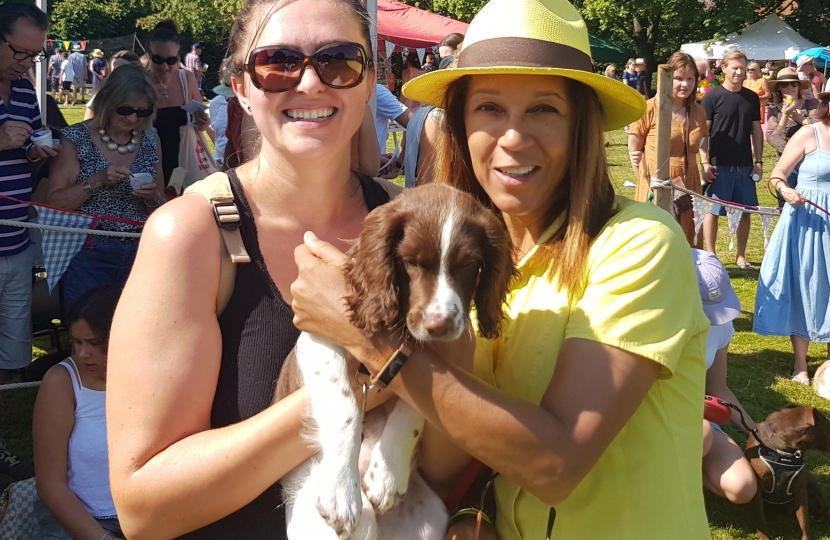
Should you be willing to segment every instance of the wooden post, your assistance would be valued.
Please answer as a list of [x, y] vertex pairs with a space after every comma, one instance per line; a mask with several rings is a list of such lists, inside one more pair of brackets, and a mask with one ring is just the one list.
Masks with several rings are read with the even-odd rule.
[[[666, 64], [658, 66], [657, 91], [657, 115], [656, 148], [656, 162], [657, 170], [653, 172], [655, 179], [666, 180], [670, 178], [669, 174], [671, 138], [671, 128], [673, 101], [672, 83], [673, 72]], [[672, 189], [654, 188], [655, 204], [665, 210], [671, 212], [672, 203]]]

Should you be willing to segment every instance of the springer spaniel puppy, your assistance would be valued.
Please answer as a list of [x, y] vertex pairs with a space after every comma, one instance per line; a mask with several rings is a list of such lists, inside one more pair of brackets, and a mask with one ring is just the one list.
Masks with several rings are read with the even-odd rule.
[[[364, 421], [359, 403], [353, 394], [343, 350], [303, 332], [283, 368], [278, 384], [276, 400], [304, 385], [311, 401], [307, 436], [319, 449], [319, 453], [281, 479], [286, 503], [288, 537], [292, 540], [325, 540], [350, 537], [355, 540], [441, 540], [446, 532], [448, 516], [442, 501], [412, 469], [424, 419], [402, 400], [392, 400], [368, 413]], [[470, 306], [475, 301], [479, 335], [492, 338], [499, 334], [502, 320], [502, 306], [515, 271], [510, 238], [501, 220], [469, 195], [445, 185], [430, 184], [408, 190], [368, 215], [362, 234], [349, 251], [344, 270], [350, 293], [346, 298], [351, 322], [369, 337], [387, 329], [401, 332], [407, 341], [422, 343], [434, 340], [452, 341], [468, 331]]]

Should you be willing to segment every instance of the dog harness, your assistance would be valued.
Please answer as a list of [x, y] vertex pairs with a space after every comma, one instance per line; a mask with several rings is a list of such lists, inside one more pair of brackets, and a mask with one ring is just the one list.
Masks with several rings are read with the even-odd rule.
[[786, 504], [793, 500], [794, 496], [791, 487], [794, 480], [804, 468], [804, 461], [801, 451], [797, 450], [784, 442], [781, 438], [772, 432], [768, 425], [763, 424], [769, 439], [773, 446], [762, 443], [758, 446], [758, 454], [762, 461], [767, 467], [772, 475], [772, 484], [769, 490], [764, 489], [763, 500], [771, 504], [780, 505]]

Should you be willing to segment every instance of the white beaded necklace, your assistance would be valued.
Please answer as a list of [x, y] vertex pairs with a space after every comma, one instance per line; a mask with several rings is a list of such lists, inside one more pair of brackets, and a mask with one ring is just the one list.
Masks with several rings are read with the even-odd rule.
[[136, 140], [136, 131], [132, 129], [130, 142], [124, 145], [116, 143], [110, 136], [106, 134], [106, 130], [101, 127], [98, 131], [101, 141], [106, 144], [108, 150], [112, 151], [116, 151], [120, 154], [125, 154], [134, 152], [136, 149], [137, 138]]

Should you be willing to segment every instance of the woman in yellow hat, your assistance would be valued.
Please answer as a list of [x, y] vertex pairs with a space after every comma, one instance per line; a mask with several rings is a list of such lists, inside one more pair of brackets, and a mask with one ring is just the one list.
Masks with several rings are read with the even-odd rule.
[[[638, 540], [643, 538], [704, 539], [710, 538], [702, 495], [702, 412], [708, 320], [703, 312], [689, 247], [678, 224], [662, 209], [614, 196], [605, 155], [603, 132], [630, 124], [645, 112], [645, 101], [635, 90], [592, 71], [587, 29], [577, 11], [565, 0], [491, 0], [470, 23], [456, 69], [427, 73], [407, 84], [406, 97], [445, 109], [443, 153], [437, 158], [437, 179], [471, 193], [502, 217], [513, 239], [520, 276], [512, 285], [501, 336], [495, 340], [476, 339], [474, 355], [470, 342], [437, 352], [417, 346], [388, 388], [422, 413], [432, 428], [422, 447], [421, 470], [436, 484], [460, 474], [472, 456], [495, 470], [496, 527], [500, 540], [535, 540], [544, 538], [552, 518], [552, 538]], [[368, 340], [345, 322], [333, 268], [343, 255], [309, 234], [295, 255], [301, 273], [292, 288], [296, 327], [344, 346], [376, 374], [400, 345], [391, 335]]]

